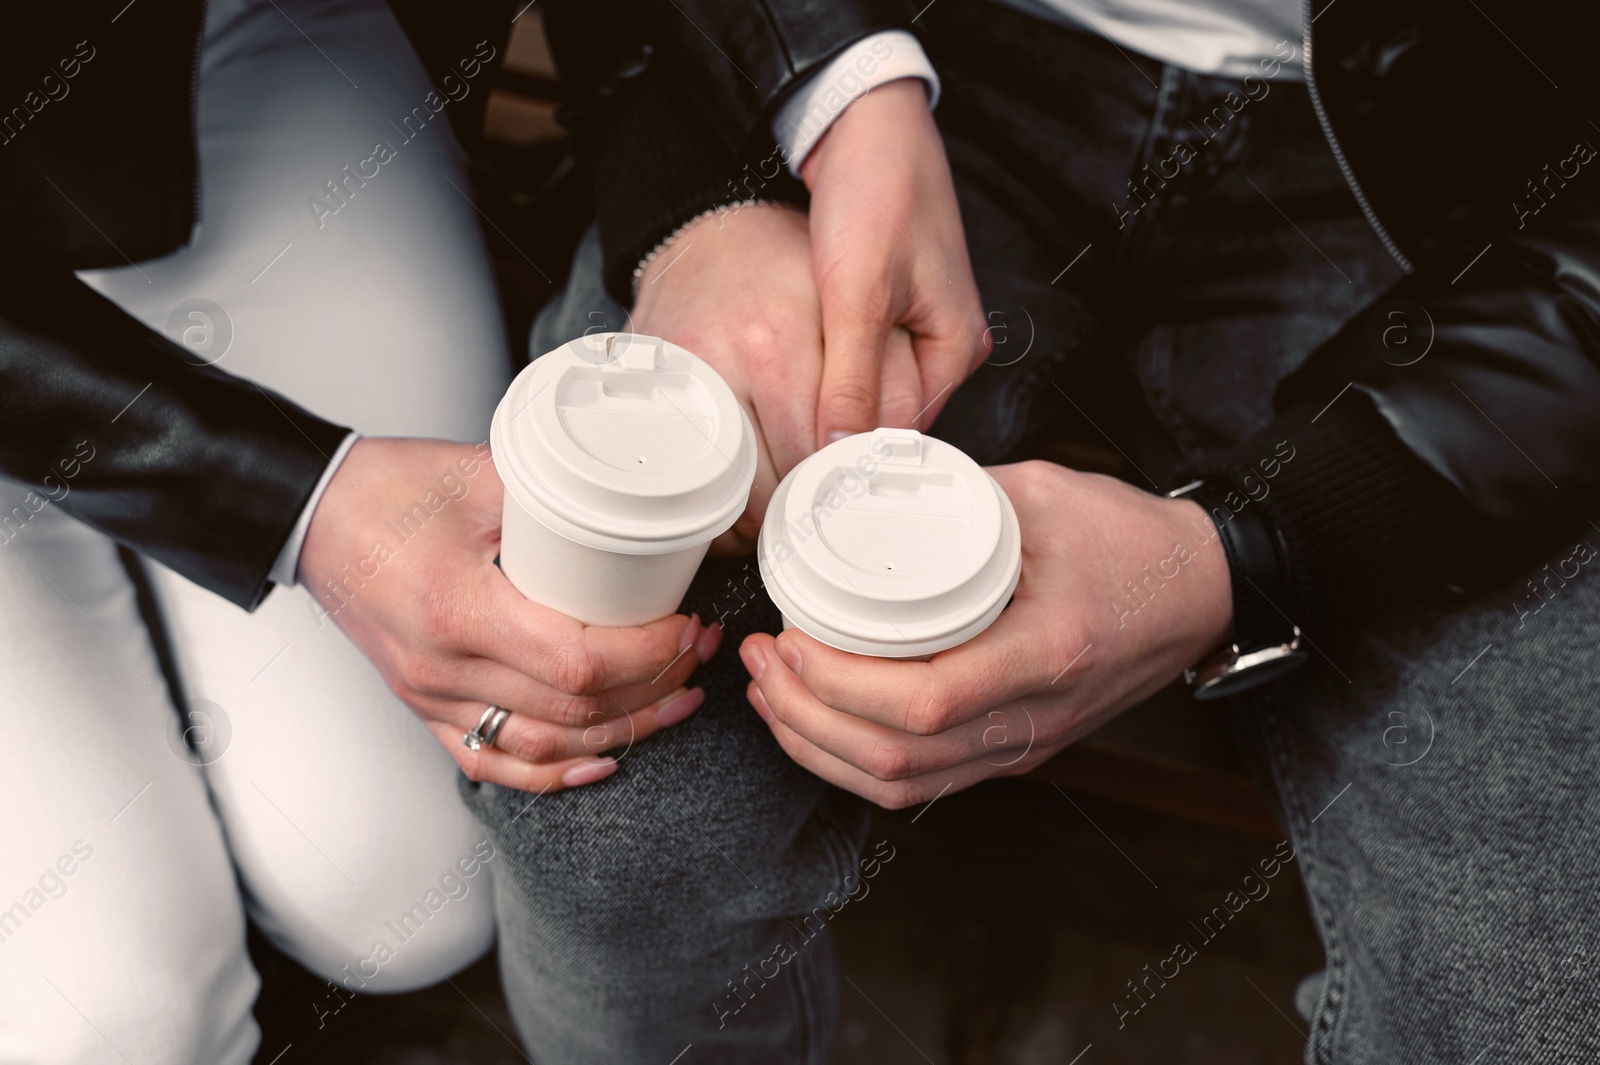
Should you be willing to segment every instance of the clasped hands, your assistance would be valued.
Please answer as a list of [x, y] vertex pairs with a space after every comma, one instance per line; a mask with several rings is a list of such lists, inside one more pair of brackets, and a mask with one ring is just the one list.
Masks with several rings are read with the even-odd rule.
[[[1022, 574], [1012, 602], [988, 630], [964, 644], [916, 662], [873, 659], [832, 649], [796, 630], [748, 636], [741, 647], [750, 701], [790, 756], [815, 774], [882, 805], [903, 807], [995, 775], [1021, 773], [1168, 682], [1226, 636], [1232, 624], [1227, 564], [1203, 508], [1051, 464], [1027, 462], [990, 469], [1016, 507], [1023, 536]], [[803, 162], [811, 211], [750, 204], [703, 220], [676, 238], [681, 250], [655, 257], [641, 275], [631, 329], [677, 342], [714, 366], [741, 400], [756, 427], [760, 455], [748, 510], [712, 548], [723, 554], [749, 551], [777, 481], [806, 456], [837, 437], [886, 425], [927, 429], [951, 393], [988, 355], [989, 345], [948, 165], [919, 80], [902, 80], [876, 89], [849, 107]], [[377, 580], [333, 616], [472, 778], [540, 792], [600, 780], [617, 767], [607, 752], [689, 716], [704, 696], [682, 684], [720, 643], [720, 627], [678, 615], [626, 630], [587, 627], [521, 598], [492, 563], [498, 547], [500, 482], [487, 462], [479, 484], [448, 516], [447, 531], [390, 563], [396, 579]], [[385, 498], [403, 497], [473, 448], [422, 440], [363, 440], [353, 448], [314, 515], [301, 558], [301, 580], [315, 595], [366, 540]], [[459, 741], [490, 701], [513, 711], [496, 749], [468, 750]], [[1181, 557], [1176, 574], [1149, 578], [1148, 565]], [[1116, 604], [1132, 591], [1145, 606], [1133, 615]]]

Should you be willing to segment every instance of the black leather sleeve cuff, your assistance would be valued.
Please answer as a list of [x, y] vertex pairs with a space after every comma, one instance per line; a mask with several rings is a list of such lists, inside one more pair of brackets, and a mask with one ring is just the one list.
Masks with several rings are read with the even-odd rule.
[[728, 0], [648, 0], [662, 49], [681, 69], [704, 114], [742, 155], [759, 154], [759, 147], [772, 141], [767, 125], [775, 111], [804, 78], [858, 40], [883, 30], [917, 30], [913, 23], [919, 5], [903, 0], [766, 0], [733, 3]]
[[[270, 591], [269, 571], [328, 462], [347, 431], [250, 382], [193, 362], [193, 355], [148, 328], [51, 261], [44, 251], [10, 243], [0, 264], [0, 472], [20, 483], [6, 497], [21, 499], [21, 509], [7, 508], [1, 539], [25, 537], [35, 509], [51, 504], [248, 610]], [[0, 236], [15, 242], [22, 237], [0, 222]]]

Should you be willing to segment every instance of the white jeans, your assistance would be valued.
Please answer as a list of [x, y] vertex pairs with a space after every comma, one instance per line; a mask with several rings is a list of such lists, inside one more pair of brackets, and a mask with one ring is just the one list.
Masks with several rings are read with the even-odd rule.
[[[175, 709], [115, 545], [48, 504], [0, 548], [0, 1063], [248, 1063], [260, 1039], [250, 1011], [259, 982], [245, 951], [245, 913], [305, 966], [359, 992], [403, 990], [437, 982], [482, 954], [494, 937], [485, 835], [458, 799], [454, 762], [301, 588], [279, 588], [249, 615], [155, 564], [149, 567], [189, 705]], [[459, 151], [422, 68], [382, 0], [214, 0], [209, 7], [197, 112], [203, 221], [193, 244], [167, 258], [82, 276], [149, 326], [163, 331], [178, 305], [199, 297], [218, 305], [211, 359], [231, 321], [232, 343], [217, 364], [362, 432], [485, 440], [493, 406], [508, 380], [508, 349]], [[185, 760], [177, 709], [186, 713], [208, 765]], [[0, 514], [40, 486], [0, 481]], [[127, 17], [164, 17], [138, 6]]]

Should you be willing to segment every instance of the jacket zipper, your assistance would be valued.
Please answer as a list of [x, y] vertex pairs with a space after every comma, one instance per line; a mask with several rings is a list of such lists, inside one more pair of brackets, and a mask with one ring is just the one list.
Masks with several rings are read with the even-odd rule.
[[1403, 270], [1409, 274], [1414, 272], [1414, 267], [1387, 230], [1370, 204], [1344, 154], [1324, 109], [1313, 70], [1312, 38], [1312, 0], [1302, 0], [1303, 54], [1304, 69], [1307, 88], [1318, 121], [1346, 182], [1367, 220], [1385, 248]]

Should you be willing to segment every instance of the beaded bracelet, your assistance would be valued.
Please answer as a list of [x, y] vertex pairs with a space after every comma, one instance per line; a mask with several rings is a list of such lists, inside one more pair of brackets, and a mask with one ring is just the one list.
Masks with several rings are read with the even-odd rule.
[[715, 206], [702, 211], [680, 225], [661, 241], [637, 264], [632, 273], [632, 293], [636, 302], [641, 278], [648, 266], [683, 234], [698, 223], [712, 216], [735, 212], [746, 207], [764, 206], [775, 207], [785, 207], [796, 210], [802, 210], [796, 205], [787, 201], [758, 198]]

